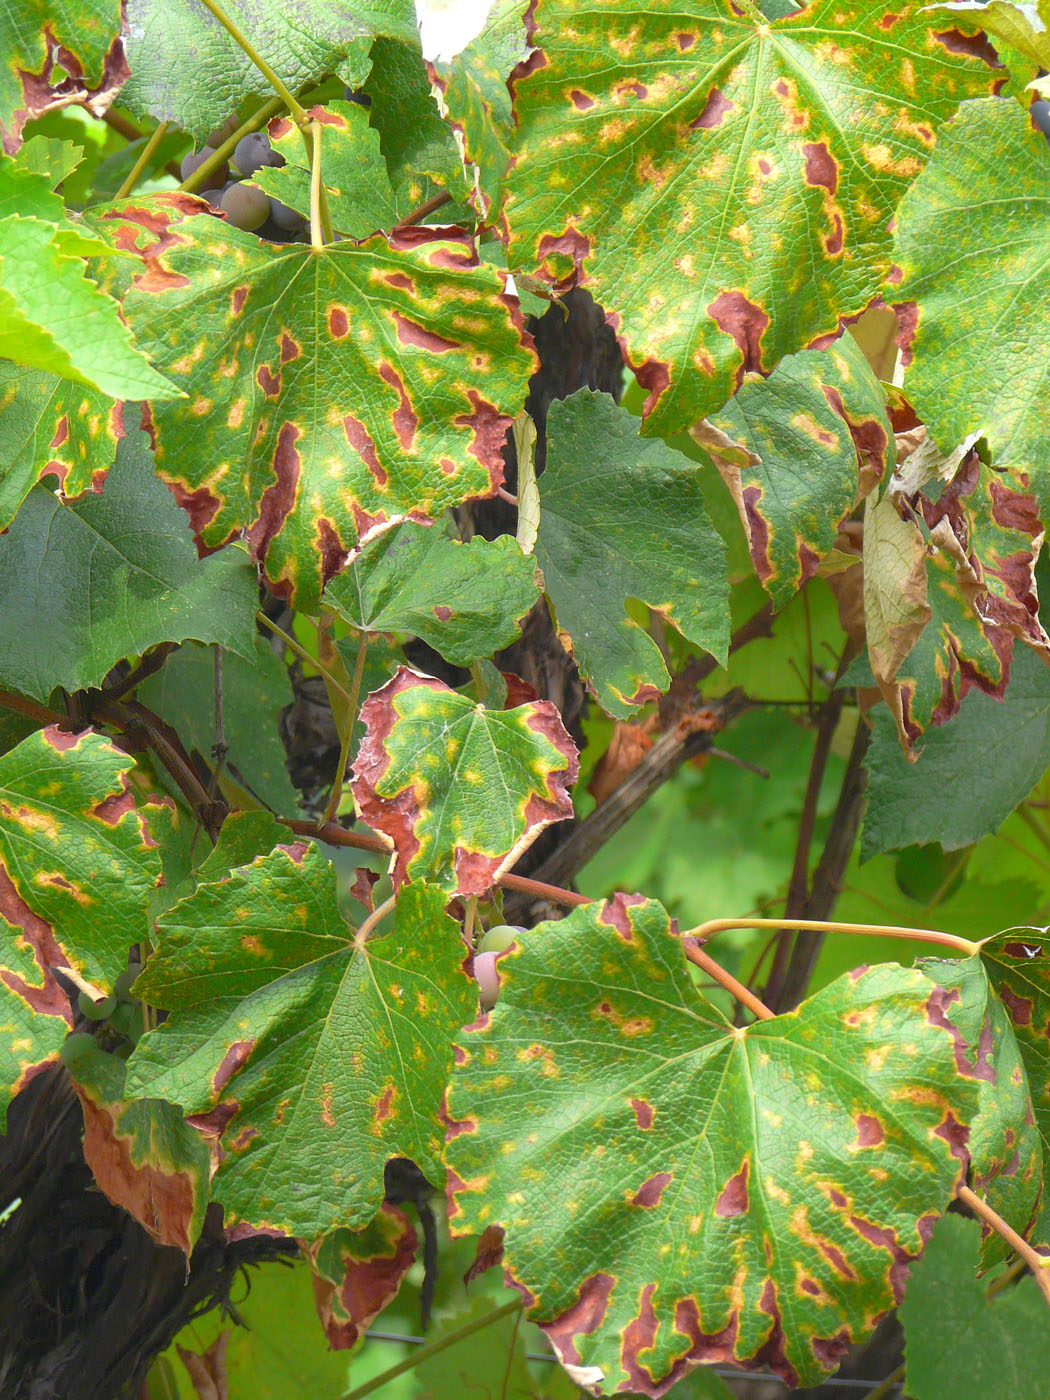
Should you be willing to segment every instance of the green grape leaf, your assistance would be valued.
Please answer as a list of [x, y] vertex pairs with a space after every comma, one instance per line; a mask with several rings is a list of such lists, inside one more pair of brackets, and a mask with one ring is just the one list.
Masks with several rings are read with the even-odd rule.
[[205, 215], [185, 218], [185, 197], [155, 196], [109, 214], [114, 239], [146, 238], [149, 268], [123, 302], [129, 320], [188, 397], [174, 413], [166, 402], [152, 405], [159, 472], [185, 493], [205, 544], [217, 545], [247, 532], [273, 580], [293, 589], [299, 607], [315, 610], [324, 580], [337, 570], [359, 538], [408, 516], [422, 521], [470, 497], [492, 493], [502, 480], [504, 435], [525, 395], [536, 358], [522, 341], [523, 325], [495, 270], [478, 264], [467, 238], [411, 228], [389, 239], [331, 244], [320, 253], [299, 244], [278, 248]]
[[55, 189], [77, 169], [85, 159], [85, 149], [74, 141], [41, 134], [37, 134], [24, 141], [16, 153], [14, 158], [17, 168], [46, 176], [50, 189]]
[[161, 400], [181, 396], [181, 391], [154, 369], [134, 343], [127, 327], [120, 318], [117, 303], [87, 275], [81, 254], [97, 250], [98, 242], [36, 217], [13, 214], [0, 218], [0, 357], [60, 375], [115, 398], [152, 398]]
[[127, 74], [120, 36], [122, 11], [119, 0], [9, 0], [4, 5], [4, 50], [0, 67], [0, 141], [5, 152], [15, 154], [24, 122], [54, 106], [79, 101], [100, 116]]
[[[961, 959], [921, 959], [915, 966], [951, 993], [945, 1012], [960, 1034], [959, 1071], [970, 1074], [978, 1089], [979, 1109], [972, 1122], [967, 1146], [971, 1162], [971, 1187], [1017, 1232], [1025, 1236], [1035, 1217], [1042, 1187], [1042, 1146], [1033, 1115], [1026, 1074], [1017, 1041], [1006, 1010], [990, 984], [980, 956]], [[999, 1234], [982, 1221], [982, 1265], [986, 1268], [1007, 1257], [1011, 1250]]]
[[[321, 168], [332, 225], [339, 234], [362, 240], [381, 229], [390, 229], [408, 209], [398, 210], [379, 144], [378, 133], [369, 126], [367, 110], [357, 103], [332, 101], [324, 107], [311, 108], [310, 115], [321, 126]], [[268, 194], [310, 219], [310, 167], [300, 129], [289, 117], [272, 120], [268, 128], [273, 149], [287, 160], [284, 168], [263, 167], [256, 171], [251, 180]]]
[[[200, 142], [249, 96], [270, 98], [273, 92], [267, 79], [207, 9], [195, 0], [126, 0], [126, 45], [131, 74], [120, 98], [134, 113], [173, 122]], [[385, 33], [411, 42], [417, 32], [412, 0], [291, 0], [277, 9], [261, 0], [223, 0], [224, 13], [248, 36], [254, 48], [294, 93], [341, 67], [344, 58], [358, 54], [362, 37]]]
[[853, 338], [846, 333], [827, 351], [804, 351], [784, 359], [767, 379], [748, 375], [735, 397], [719, 412], [692, 428], [692, 434], [714, 461], [731, 492], [748, 535], [752, 561], [776, 608], [784, 606], [833, 549], [840, 522], [852, 511], [857, 500], [895, 468], [895, 440], [885, 405], [885, 393]]
[[[283, 814], [295, 813], [300, 799], [287, 771], [286, 756], [279, 729], [280, 714], [294, 699], [287, 666], [258, 635], [248, 657], [225, 651], [222, 660], [223, 724], [227, 755], [218, 782], [237, 805], [255, 799]], [[215, 769], [215, 665], [214, 648], [188, 644], [167, 659], [159, 672], [147, 678], [137, 691], [144, 703], [172, 725], [188, 749], [196, 752], [207, 766]]]
[[1002, 703], [979, 693], [968, 694], [952, 721], [927, 731], [917, 763], [909, 763], [900, 750], [892, 718], [883, 708], [875, 711], [873, 735], [865, 765], [868, 771], [867, 804], [861, 843], [862, 859], [910, 845], [938, 841], [946, 851], [960, 848], [996, 831], [1027, 795], [1050, 764], [1050, 692], [1045, 661], [1028, 647], [1020, 648], [1014, 660], [1011, 678]]
[[945, 452], [976, 435], [986, 439], [994, 466], [1008, 470], [1019, 490], [1032, 492], [1044, 512], [1050, 504], [1046, 462], [1046, 405], [1050, 379], [1045, 353], [1044, 268], [1050, 256], [1050, 156], [1043, 133], [1033, 130], [1025, 111], [1013, 101], [996, 99], [965, 104], [940, 134], [936, 154], [899, 206], [895, 237], [904, 278], [892, 293], [910, 333], [905, 385], [910, 400]]
[[44, 475], [55, 474], [67, 499], [101, 484], [115, 457], [118, 439], [123, 435], [123, 406], [104, 395], [56, 375], [0, 359], [0, 529], [6, 529], [32, 486]]
[[842, 976], [789, 1014], [738, 1029], [698, 992], [667, 913], [655, 902], [619, 895], [527, 932], [499, 962], [501, 994], [494, 1010], [462, 1032], [449, 1096], [450, 1136], [446, 1151], [454, 1233], [504, 1229], [504, 1266], [577, 1381], [655, 1396], [698, 1362], [730, 1361], [773, 1369], [793, 1386], [813, 1385], [901, 1294], [908, 1263], [920, 1253], [932, 1219], [946, 1207], [967, 1166], [965, 1126], [976, 1112], [977, 1087], [956, 1063], [956, 1033], [944, 1018], [947, 993], [917, 971], [886, 964]]
[[1050, 0], [1040, 0], [1036, 3], [1009, 3], [1005, 0], [990, 0], [990, 4], [977, 0], [955, 0], [955, 3], [944, 3], [930, 7], [941, 12], [968, 30], [978, 28], [1024, 57], [1038, 69], [1050, 69]]
[[144, 433], [122, 438], [103, 490], [67, 505], [43, 486], [33, 487], [7, 532], [0, 537], [0, 591], [5, 599], [9, 625], [0, 634], [0, 677], [6, 685], [45, 702], [57, 684], [73, 690], [100, 685], [114, 662], [163, 642], [196, 637], [249, 653], [253, 644], [256, 576], [246, 552], [237, 545], [199, 561], [186, 517], [166, 487], [155, 479]]
[[517, 0], [499, 0], [493, 6], [479, 35], [450, 61], [428, 63], [431, 79], [442, 95], [446, 120], [462, 141], [465, 160], [474, 172], [473, 204], [489, 226], [497, 221], [502, 199], [503, 181], [510, 159], [507, 143], [514, 123], [507, 78], [513, 68], [527, 57], [528, 50], [521, 6]]
[[125, 776], [133, 761], [91, 730], [76, 737], [52, 727], [32, 734], [0, 759], [0, 913], [15, 932], [15, 948], [41, 950], [50, 966], [61, 965], [61, 959], [106, 993], [126, 966], [129, 947], [147, 936], [146, 902], [161, 875], [160, 858], [141, 813], [137, 811]]
[[360, 1231], [340, 1229], [322, 1237], [306, 1250], [313, 1272], [314, 1293], [318, 1314], [330, 1347], [339, 1351], [354, 1347], [372, 1321], [395, 1297], [405, 1274], [415, 1261], [418, 1240], [415, 1232], [406, 1215], [398, 1208], [384, 1202], [375, 1218]]
[[984, 942], [981, 953], [990, 982], [997, 992], [1010, 1017], [1027, 1077], [1036, 1124], [1041, 1141], [1044, 1163], [1050, 1163], [1050, 949], [1045, 928], [1022, 928], [1005, 931]]
[[665, 691], [671, 682], [657, 644], [626, 614], [626, 599], [639, 598], [724, 665], [729, 641], [728, 580], [724, 546], [707, 514], [699, 484], [700, 466], [665, 444], [639, 438], [637, 418], [616, 406], [609, 396], [583, 388], [568, 399], [551, 403], [547, 429], [547, 466], [540, 482], [541, 517], [536, 553], [563, 640], [602, 707], [615, 718], [628, 718], [637, 706]]
[[127, 1211], [157, 1243], [177, 1248], [189, 1257], [201, 1231], [210, 1194], [211, 1157], [203, 1135], [188, 1123], [174, 1105], [160, 1100], [125, 1100], [126, 1062], [102, 1050], [90, 1034], [77, 1034], [67, 1041], [61, 1057], [82, 1105], [84, 1117], [84, 1156], [100, 1190], [111, 1202]]
[[486, 892], [550, 823], [571, 817], [573, 809], [567, 790], [578, 778], [578, 753], [551, 701], [533, 701], [507, 711], [486, 710], [437, 680], [401, 667], [389, 683], [368, 697], [360, 712], [367, 731], [354, 763], [352, 788], [359, 816], [389, 839], [396, 853], [394, 884], [422, 879], [452, 894], [478, 895]]
[[691, 424], [729, 399], [746, 371], [770, 372], [783, 356], [836, 331], [841, 317], [859, 311], [878, 293], [893, 264], [889, 217], [933, 149], [935, 127], [966, 97], [987, 94], [996, 82], [984, 41], [964, 38], [911, 2], [893, 11], [821, 0], [776, 22], [756, 20], [728, 0], [703, 0], [638, 8], [616, 0], [583, 10], [571, 0], [539, 0], [531, 36], [538, 49], [512, 78], [516, 119], [504, 214], [510, 230], [508, 264], [562, 283], [577, 276], [609, 312], [647, 398], [648, 429], [661, 434]]
[[[370, 123], [379, 133], [382, 153], [386, 161], [399, 209], [405, 214], [440, 192], [448, 192], [457, 203], [464, 203], [471, 188], [451, 126], [442, 119], [433, 96], [417, 34], [404, 43], [381, 37], [373, 44], [371, 71], [363, 86], [363, 94], [371, 100]], [[441, 222], [454, 222], [457, 206], [440, 210]]]
[[364, 546], [350, 567], [328, 583], [323, 600], [342, 618], [360, 631], [407, 631], [424, 640], [454, 665], [466, 665], [512, 643], [520, 634], [519, 624], [538, 599], [534, 564], [510, 535], [488, 540], [476, 535], [468, 544], [452, 540], [439, 529], [405, 523]]
[[905, 1339], [905, 1393], [914, 1400], [959, 1400], [962, 1395], [980, 1396], [982, 1400], [1012, 1400], [1043, 1394], [1050, 1369], [1050, 1330], [1046, 1325], [1046, 1304], [1034, 1280], [1029, 1277], [989, 1298], [986, 1283], [977, 1277], [979, 1237], [977, 1222], [950, 1213], [938, 1222], [921, 1261], [911, 1271], [906, 1298], [899, 1311]]
[[476, 989], [463, 971], [465, 951], [456, 922], [444, 913], [445, 893], [416, 884], [400, 893], [393, 932], [358, 946], [337, 908], [334, 868], [315, 848], [299, 845], [274, 851], [217, 883], [203, 885], [157, 922], [157, 949], [135, 986], [135, 993], [173, 1013], [161, 1028], [143, 1037], [129, 1061], [128, 1093], [169, 1099], [222, 1133], [223, 1160], [213, 1185], [228, 1220], [312, 1237], [343, 1226], [359, 1229], [374, 1218], [383, 1200], [383, 1166], [391, 1156], [409, 1156], [435, 1184], [444, 1180], [438, 1114], [452, 1058], [451, 1036], [477, 1009]]

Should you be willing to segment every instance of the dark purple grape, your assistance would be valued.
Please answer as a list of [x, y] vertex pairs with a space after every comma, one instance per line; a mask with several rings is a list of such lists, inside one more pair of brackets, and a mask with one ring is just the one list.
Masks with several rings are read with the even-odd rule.
[[271, 217], [275, 225], [279, 228], [286, 231], [299, 228], [304, 222], [303, 216], [271, 196]]
[[[181, 159], [180, 173], [183, 181], [187, 180], [206, 160], [215, 154], [214, 148], [205, 145], [200, 152], [191, 152]], [[211, 172], [212, 185], [217, 184], [225, 180], [228, 172], [226, 164], [224, 163]]]
[[270, 205], [269, 197], [262, 191], [248, 184], [237, 184], [225, 191], [222, 197], [221, 206], [231, 224], [246, 231], [255, 231], [265, 223], [269, 215]]
[[206, 201], [212, 206], [216, 208], [220, 207], [223, 191], [223, 187], [201, 190], [196, 192], [198, 197]]
[[1043, 99], [1037, 99], [1030, 107], [1031, 116], [1037, 128], [1045, 134], [1050, 142], [1050, 101]]
[[234, 164], [243, 176], [250, 177], [258, 169], [264, 166], [279, 168], [285, 164], [285, 158], [271, 149], [269, 138], [264, 132], [254, 132], [248, 134], [238, 142], [233, 155]]
[[240, 118], [235, 114], [231, 114], [226, 120], [212, 131], [207, 138], [207, 144], [213, 148], [217, 148], [232, 136], [240, 124]]

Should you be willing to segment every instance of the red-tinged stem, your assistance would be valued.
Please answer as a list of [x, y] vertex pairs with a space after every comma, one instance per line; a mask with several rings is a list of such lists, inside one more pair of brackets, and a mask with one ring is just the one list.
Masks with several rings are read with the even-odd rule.
[[956, 1189], [957, 1198], [991, 1227], [1030, 1268], [1037, 1284], [1050, 1307], [1050, 1258], [1041, 1255], [1026, 1241], [991, 1207], [967, 1186], [963, 1184]]
[[22, 715], [38, 724], [49, 725], [65, 721], [67, 717], [19, 694], [5, 690], [0, 690], [0, 707]]
[[760, 1019], [772, 1019], [776, 1014], [742, 983], [725, 970], [698, 946], [690, 941], [684, 940], [683, 947], [687, 958], [706, 973]]
[[451, 195], [446, 192], [442, 192], [430, 198], [397, 222], [394, 228], [395, 233], [398, 229], [410, 227], [419, 223], [438, 209], [451, 202]]
[[[380, 837], [348, 830], [334, 823], [329, 823], [321, 829], [312, 821], [282, 817], [279, 821], [298, 834], [319, 839], [329, 844], [365, 850], [390, 855], [392, 847]], [[542, 898], [570, 907], [580, 906], [594, 901], [590, 897], [523, 876], [506, 873], [495, 882], [505, 888], [516, 890], [536, 898]]]
[[801, 919], [747, 918], [737, 919], [719, 919], [707, 921], [687, 931], [685, 936], [705, 942], [719, 932], [736, 928], [779, 929], [885, 937], [932, 943], [951, 948], [967, 956], [979, 953], [980, 944], [942, 931], [910, 928], [898, 926]]
[[369, 914], [359, 927], [355, 936], [355, 943], [360, 947], [364, 945], [368, 938], [386, 915], [395, 907], [397, 896], [392, 894]]

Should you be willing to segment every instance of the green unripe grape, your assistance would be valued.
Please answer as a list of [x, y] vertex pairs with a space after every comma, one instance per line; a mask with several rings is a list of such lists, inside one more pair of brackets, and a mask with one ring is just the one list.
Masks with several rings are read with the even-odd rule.
[[141, 970], [138, 966], [128, 968], [115, 979], [114, 990], [116, 996], [122, 1000], [132, 1000], [130, 990]]
[[270, 206], [269, 197], [262, 191], [252, 186], [244, 184], [235, 184], [226, 190], [222, 197], [221, 206], [231, 224], [246, 231], [253, 231], [261, 227], [269, 216]]
[[504, 925], [492, 926], [482, 937], [479, 942], [477, 952], [482, 953], [494, 953], [504, 951], [526, 931], [522, 926]]
[[100, 1021], [108, 1018], [117, 1005], [118, 999], [116, 995], [108, 996], [99, 1001], [94, 1001], [86, 992], [80, 991], [78, 999], [78, 1003], [81, 1014], [90, 1021]]

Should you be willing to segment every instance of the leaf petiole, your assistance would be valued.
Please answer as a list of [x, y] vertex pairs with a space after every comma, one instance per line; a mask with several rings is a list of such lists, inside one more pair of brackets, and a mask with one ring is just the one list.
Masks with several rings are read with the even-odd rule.
[[704, 943], [719, 932], [737, 928], [808, 931], [885, 937], [932, 943], [951, 948], [968, 957], [979, 952], [981, 944], [952, 934], [936, 930], [914, 929], [892, 925], [865, 924], [801, 919], [754, 918], [708, 920], [687, 931], [683, 936]]
[[134, 188], [143, 172], [147, 167], [153, 155], [168, 129], [168, 122], [162, 121], [151, 134], [128, 175], [120, 187], [115, 197], [118, 200], [127, 197]]
[[200, 0], [267, 80], [300, 125], [307, 121], [306, 111], [272, 68], [258, 52], [244, 33], [225, 13], [221, 6], [214, 0]]
[[199, 165], [179, 186], [181, 192], [193, 193], [200, 189], [215, 170], [231, 156], [242, 138], [266, 125], [270, 119], [284, 109], [285, 103], [279, 98], [273, 98], [262, 106], [234, 131], [230, 137], [215, 149], [214, 153]]

